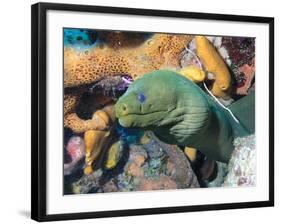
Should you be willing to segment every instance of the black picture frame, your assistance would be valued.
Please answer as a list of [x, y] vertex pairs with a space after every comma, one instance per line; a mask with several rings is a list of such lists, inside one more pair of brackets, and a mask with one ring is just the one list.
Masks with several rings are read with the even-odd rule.
[[[38, 221], [46, 221], [78, 219], [109, 217], [171, 213], [201, 211], [261, 207], [274, 206], [274, 18], [233, 15], [188, 12], [178, 11], [169, 11], [145, 9], [110, 7], [82, 5], [66, 4], [44, 3], [32, 4], [32, 16], [31, 20], [32, 30], [32, 46], [31, 50], [32, 64], [32, 115], [32, 152], [31, 159], [32, 163], [31, 170], [32, 175], [31, 190], [32, 199], [31, 202], [31, 218]], [[48, 10], [58, 10], [82, 12], [94, 12], [129, 15], [154, 16], [200, 19], [223, 21], [249, 22], [269, 24], [269, 72], [270, 76], [269, 87], [269, 157], [270, 161], [269, 166], [269, 200], [265, 201], [204, 205], [188, 206], [166, 207], [144, 209], [120, 210], [95, 212], [60, 214], [50, 215], [46, 214], [46, 158], [46, 130], [47, 126], [46, 117], [46, 46], [46, 14]]]

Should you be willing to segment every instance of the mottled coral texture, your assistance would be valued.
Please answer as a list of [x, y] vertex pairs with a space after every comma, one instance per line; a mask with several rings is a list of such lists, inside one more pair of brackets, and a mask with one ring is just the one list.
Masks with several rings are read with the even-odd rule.
[[94, 82], [106, 76], [110, 76], [118, 74], [130, 74], [133, 78], [137, 78], [140, 75], [165, 67], [170, 67], [175, 68], [179, 67], [180, 54], [188, 44], [192, 37], [189, 35], [180, 35], [156, 34], [154, 36], [138, 46], [118, 49], [103, 45], [100, 45], [89, 50], [79, 52], [71, 48], [64, 48], [64, 87], [73, 87]]

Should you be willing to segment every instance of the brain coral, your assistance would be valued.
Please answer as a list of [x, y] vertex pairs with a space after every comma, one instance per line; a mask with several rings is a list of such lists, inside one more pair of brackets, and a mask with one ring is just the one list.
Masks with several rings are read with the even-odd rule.
[[[64, 87], [68, 88], [81, 86], [95, 82], [107, 76], [113, 76], [121, 74], [130, 74], [135, 79], [146, 73], [163, 68], [177, 69], [180, 68], [180, 64], [181, 54], [193, 37], [189, 35], [161, 34], [154, 34], [151, 38], [137, 45], [133, 45], [124, 43], [125, 47], [116, 48], [109, 45], [99, 45], [84, 51], [79, 51], [65, 46], [64, 53]], [[74, 109], [79, 101], [81, 93], [67, 91], [64, 97], [64, 104], [65, 126], [77, 131], [83, 132], [91, 128], [93, 122], [86, 122], [82, 120], [76, 115], [71, 113], [75, 113]]]

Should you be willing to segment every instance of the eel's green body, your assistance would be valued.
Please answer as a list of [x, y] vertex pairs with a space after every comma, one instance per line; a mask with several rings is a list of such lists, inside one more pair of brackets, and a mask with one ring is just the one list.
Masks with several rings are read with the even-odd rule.
[[[192, 147], [196, 148], [203, 152], [206, 156], [217, 161], [226, 162], [230, 159], [233, 148], [233, 141], [234, 137], [250, 134], [253, 130], [245, 128], [245, 124], [237, 124], [227, 111], [219, 105], [207, 94], [198, 86], [188, 79], [175, 72], [166, 70], [160, 70], [145, 75], [133, 82], [124, 95], [120, 97], [115, 106], [116, 115], [121, 125], [128, 128], [142, 128], [152, 130], [159, 139], [169, 144], [173, 144]], [[247, 99], [246, 102], [231, 106], [235, 113], [240, 114], [240, 111], [244, 111], [243, 106], [248, 104]], [[249, 119], [254, 118], [253, 114], [246, 114]], [[242, 113], [238, 119], [242, 119], [244, 115]], [[254, 113], [253, 109], [249, 112]]]

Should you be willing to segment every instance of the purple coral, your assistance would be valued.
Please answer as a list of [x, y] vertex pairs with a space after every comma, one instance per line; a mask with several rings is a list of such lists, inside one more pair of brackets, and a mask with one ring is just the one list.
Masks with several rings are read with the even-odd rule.
[[97, 82], [90, 88], [90, 92], [92, 93], [97, 92], [95, 93], [100, 93], [103, 95], [111, 97], [118, 97], [124, 93], [132, 82], [133, 82], [133, 80], [131, 76], [127, 74], [119, 74], [121, 75], [114, 76], [110, 76], [103, 79]]
[[252, 60], [255, 56], [255, 38], [245, 37], [223, 37], [222, 40], [222, 46], [224, 46], [227, 50], [230, 57], [235, 66], [239, 67], [245, 64], [247, 64], [251, 65], [252, 61]]

